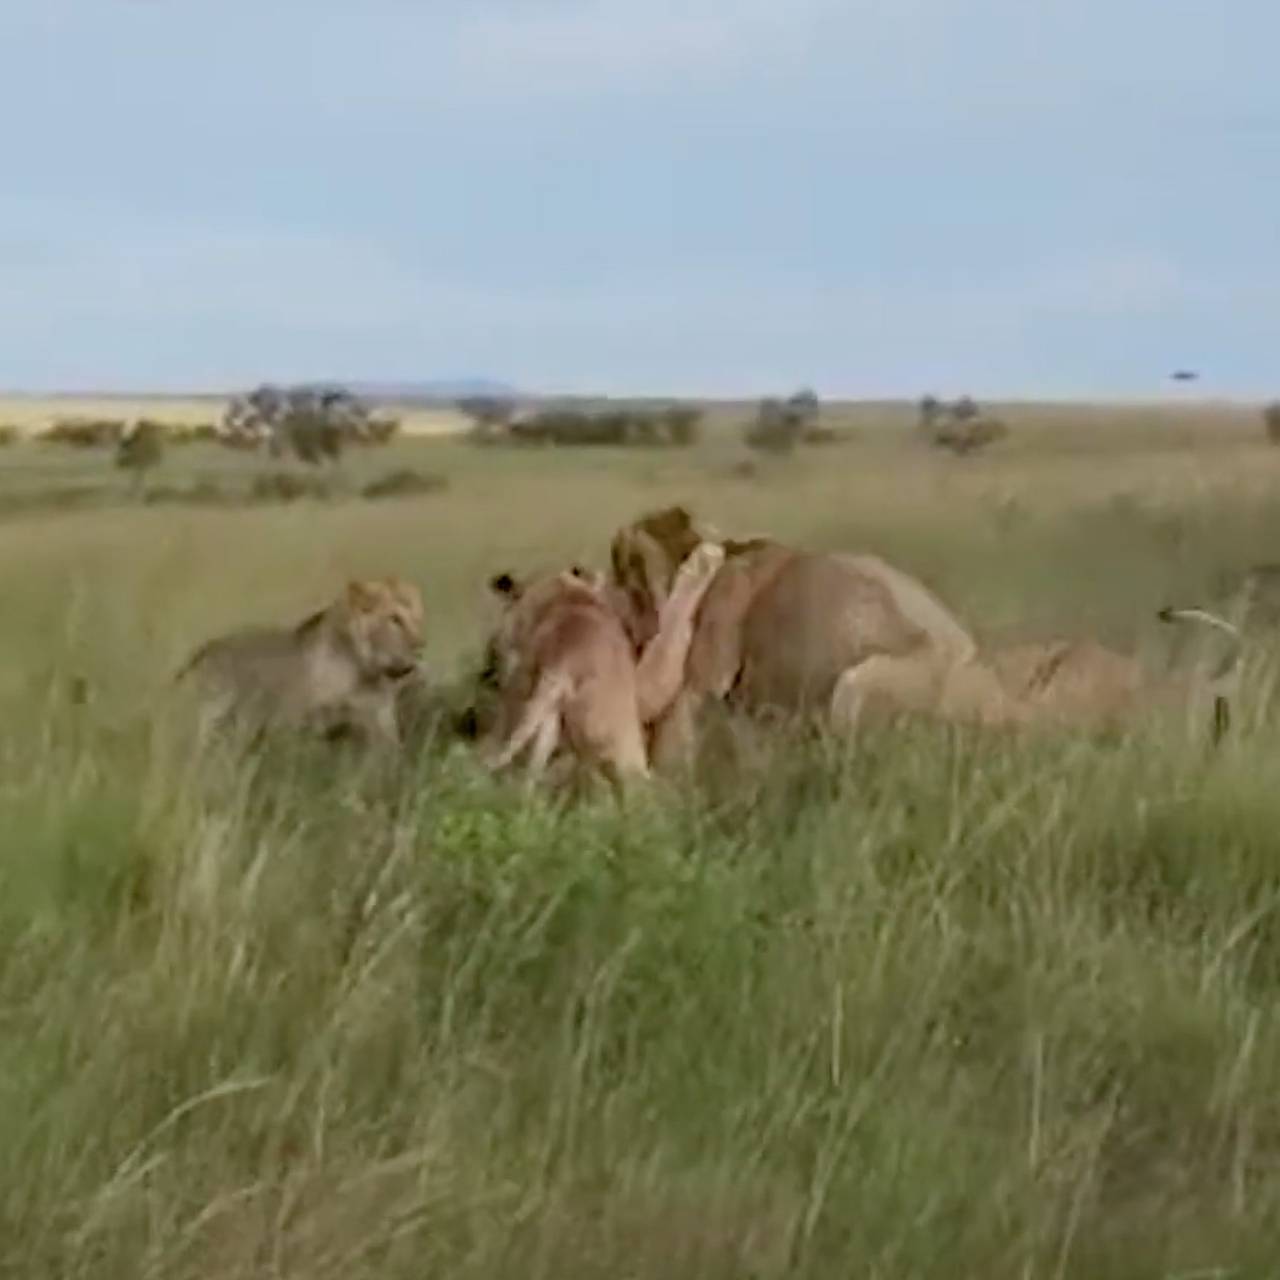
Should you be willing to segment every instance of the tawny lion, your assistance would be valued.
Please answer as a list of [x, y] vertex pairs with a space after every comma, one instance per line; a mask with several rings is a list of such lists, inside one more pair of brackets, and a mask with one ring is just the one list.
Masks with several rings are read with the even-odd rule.
[[336, 602], [292, 627], [246, 629], [212, 640], [199, 648], [175, 678], [195, 683], [200, 692], [205, 730], [232, 719], [259, 729], [271, 725], [305, 727], [328, 733], [354, 729], [379, 742], [398, 743], [400, 737], [396, 711], [397, 692], [402, 682], [417, 671], [423, 640], [423, 602], [418, 588], [397, 578], [351, 582]]
[[490, 584], [508, 605], [500, 629], [490, 648], [500, 692], [500, 713], [486, 754], [492, 768], [504, 768], [530, 748], [529, 778], [539, 778], [562, 739], [581, 761], [601, 768], [615, 784], [649, 776], [644, 726], [660, 715], [679, 692], [695, 612], [724, 557], [721, 547], [708, 543], [696, 546], [680, 568], [651, 635], [638, 656], [622, 609], [603, 580], [579, 571], [560, 572], [523, 587], [505, 573]]

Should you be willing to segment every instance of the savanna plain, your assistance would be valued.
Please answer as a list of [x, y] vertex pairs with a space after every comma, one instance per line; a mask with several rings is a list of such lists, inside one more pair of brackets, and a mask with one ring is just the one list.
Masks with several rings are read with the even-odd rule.
[[[220, 508], [144, 502], [102, 459], [18, 440], [0, 454], [0, 1274], [19, 1280], [476, 1278], [912, 1277], [1259, 1277], [1280, 1275], [1280, 738], [1271, 715], [1266, 644], [1250, 650], [1233, 730], [1218, 750], [1162, 727], [1102, 738], [1059, 732], [1016, 736], [923, 723], [876, 728], [851, 745], [812, 733], [721, 734], [691, 780], [662, 780], [620, 806], [607, 791], [568, 804], [486, 775], [470, 745], [424, 727], [395, 764], [344, 746], [271, 742], [251, 758], [196, 753], [169, 681], [190, 648], [230, 626], [300, 619], [354, 576], [397, 573], [420, 584], [427, 604], [427, 659], [445, 700], [457, 698], [493, 615], [484, 584], [498, 570], [604, 563], [614, 528], [676, 500], [729, 534], [767, 533], [808, 547], [873, 551], [923, 578], [986, 640], [1086, 635], [1173, 662], [1154, 612], [1165, 603], [1221, 603], [1250, 564], [1280, 559], [1280, 456], [1252, 412], [1208, 407], [1078, 408], [1004, 405], [1009, 437], [974, 457], [948, 457], [914, 438], [909, 407], [838, 408], [836, 441], [750, 464], [726, 417], [689, 450], [478, 448], [459, 439], [406, 439], [337, 464], [348, 474], [402, 464], [443, 478], [436, 491], [377, 504], [352, 497]], [[170, 452], [149, 484], [248, 472], [261, 463], [199, 444]], [[103, 481], [117, 498], [63, 510], [5, 498]]]

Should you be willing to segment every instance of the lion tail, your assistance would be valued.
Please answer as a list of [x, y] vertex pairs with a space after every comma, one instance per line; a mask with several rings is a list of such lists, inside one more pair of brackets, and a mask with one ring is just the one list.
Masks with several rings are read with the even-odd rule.
[[1220, 680], [1234, 673], [1239, 667], [1243, 645], [1243, 637], [1239, 628], [1225, 619], [1200, 606], [1182, 607], [1167, 607], [1160, 609], [1157, 616], [1164, 623], [1188, 622], [1210, 627], [1229, 639], [1228, 649], [1214, 677], [1215, 681]]

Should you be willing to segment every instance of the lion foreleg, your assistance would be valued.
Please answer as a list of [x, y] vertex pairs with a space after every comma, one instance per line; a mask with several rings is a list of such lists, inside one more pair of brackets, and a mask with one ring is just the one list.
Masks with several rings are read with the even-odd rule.
[[678, 570], [670, 593], [659, 610], [658, 631], [646, 646], [638, 662], [636, 677], [638, 706], [642, 725], [654, 724], [675, 701], [684, 682], [686, 662], [693, 637], [694, 616], [724, 560], [724, 550], [716, 544], [703, 543], [689, 555]]

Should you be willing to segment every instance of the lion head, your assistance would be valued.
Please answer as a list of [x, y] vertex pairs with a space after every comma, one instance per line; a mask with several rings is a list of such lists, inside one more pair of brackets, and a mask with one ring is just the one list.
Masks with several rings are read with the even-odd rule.
[[421, 594], [416, 586], [397, 578], [351, 581], [337, 605], [335, 621], [350, 643], [362, 671], [371, 677], [401, 679], [416, 672], [423, 644], [424, 609]]
[[657, 632], [659, 611], [669, 593], [678, 568], [701, 543], [712, 539], [708, 533], [699, 529], [686, 507], [676, 505], [644, 516], [618, 531], [611, 544], [611, 563], [613, 583], [625, 599], [627, 627], [634, 645], [641, 649]]

